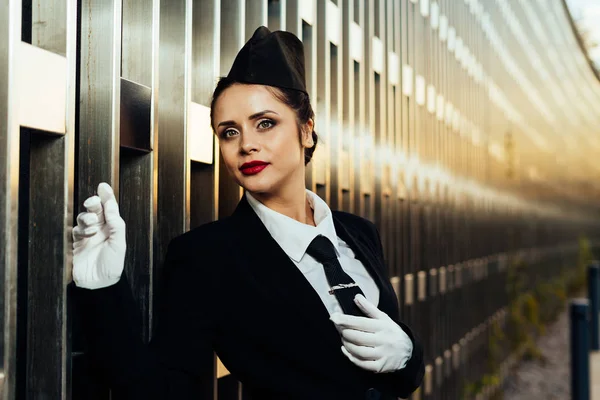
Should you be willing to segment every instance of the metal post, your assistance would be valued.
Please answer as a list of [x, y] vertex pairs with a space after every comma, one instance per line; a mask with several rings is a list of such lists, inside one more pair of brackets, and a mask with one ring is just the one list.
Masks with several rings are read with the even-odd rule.
[[571, 301], [570, 308], [571, 338], [571, 382], [572, 400], [590, 400], [590, 374], [589, 351], [589, 305], [587, 299], [575, 299]]
[[588, 268], [588, 294], [591, 318], [590, 319], [590, 332], [591, 338], [590, 343], [592, 351], [600, 350], [600, 323], [599, 319], [600, 305], [600, 266], [598, 261], [594, 261]]

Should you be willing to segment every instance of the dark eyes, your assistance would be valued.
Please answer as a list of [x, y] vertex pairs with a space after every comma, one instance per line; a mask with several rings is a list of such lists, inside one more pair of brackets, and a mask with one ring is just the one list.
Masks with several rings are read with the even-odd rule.
[[228, 129], [224, 131], [223, 131], [221, 135], [222, 138], [229, 138], [233, 136], [238, 132], [233, 129]]
[[275, 125], [274, 121], [267, 119], [263, 120], [258, 124], [259, 129], [268, 129], [274, 126]]
[[[275, 126], [277, 124], [272, 120], [268, 119], [264, 119], [259, 122], [257, 126], [258, 130], [267, 130]], [[238, 134], [238, 131], [230, 128], [225, 130], [221, 133], [221, 137], [225, 139], [231, 138], [232, 137]]]

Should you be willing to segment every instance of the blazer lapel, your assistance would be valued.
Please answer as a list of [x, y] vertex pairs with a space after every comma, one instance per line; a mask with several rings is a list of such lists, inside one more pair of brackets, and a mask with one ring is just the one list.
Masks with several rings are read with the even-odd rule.
[[343, 220], [338, 213], [333, 212], [334, 223], [337, 235], [348, 244], [354, 252], [357, 259], [361, 261], [374, 280], [378, 287], [380, 292], [379, 299], [378, 308], [387, 313], [393, 312], [393, 303], [390, 303], [391, 296], [393, 296], [393, 300], [397, 302], [395, 292], [390, 293], [389, 277], [385, 273], [387, 269], [382, 260], [377, 255], [377, 250], [370, 247], [363, 241], [359, 239], [359, 233]]
[[[318, 295], [305, 277], [272, 237], [243, 195], [231, 218], [237, 233], [236, 246], [240, 251], [238, 256], [248, 268], [248, 273], [255, 277], [257, 282], [264, 286], [265, 295], [271, 299], [273, 303], [292, 315], [298, 325], [303, 324], [305, 328], [318, 335], [320, 339], [336, 348], [341, 341], [335, 326], [329, 319], [329, 313]], [[389, 283], [389, 278], [384, 273], [386, 269], [376, 252], [364, 241], [359, 238], [360, 234], [334, 212], [333, 216], [336, 232], [353, 250], [357, 259], [361, 261], [376, 283], [380, 291], [378, 308], [388, 313], [393, 312], [396, 297]]]
[[[284, 310], [291, 312], [298, 325], [304, 324], [311, 330], [323, 330], [321, 338], [339, 341], [339, 335], [334, 325], [329, 319], [329, 313], [316, 292], [302, 273], [273, 238], [249, 204], [243, 195], [232, 217], [239, 233], [238, 240], [239, 247], [242, 251], [238, 256], [245, 260], [251, 275], [255, 276], [258, 282], [263, 284], [268, 297], [272, 298], [273, 304], [280, 305]], [[297, 321], [300, 317], [303, 321]]]

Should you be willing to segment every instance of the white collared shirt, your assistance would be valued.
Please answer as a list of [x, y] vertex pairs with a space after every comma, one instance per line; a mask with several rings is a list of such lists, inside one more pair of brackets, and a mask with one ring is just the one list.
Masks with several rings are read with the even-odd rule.
[[246, 191], [246, 197], [250, 205], [274, 239], [299, 269], [317, 293], [330, 314], [337, 312], [343, 312], [335, 296], [328, 293], [330, 289], [322, 264], [306, 253], [308, 246], [316, 236], [322, 235], [328, 238], [334, 245], [342, 269], [359, 285], [365, 296], [373, 305], [378, 305], [380, 291], [363, 264], [356, 258], [352, 250], [336, 233], [331, 211], [326, 203], [314, 193], [307, 189], [307, 198], [310, 206], [313, 210], [316, 227], [305, 224], [275, 211], [267, 207], [254, 198], [250, 193]]

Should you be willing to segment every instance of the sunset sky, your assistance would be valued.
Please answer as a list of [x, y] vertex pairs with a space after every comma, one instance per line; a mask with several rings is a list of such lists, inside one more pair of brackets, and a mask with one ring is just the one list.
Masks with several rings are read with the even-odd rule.
[[[596, 42], [600, 43], [600, 0], [567, 0], [567, 3], [574, 19], [577, 23], [592, 31], [592, 35]], [[600, 46], [598, 46], [590, 52], [590, 57], [594, 62], [598, 70], [600, 70]]]

